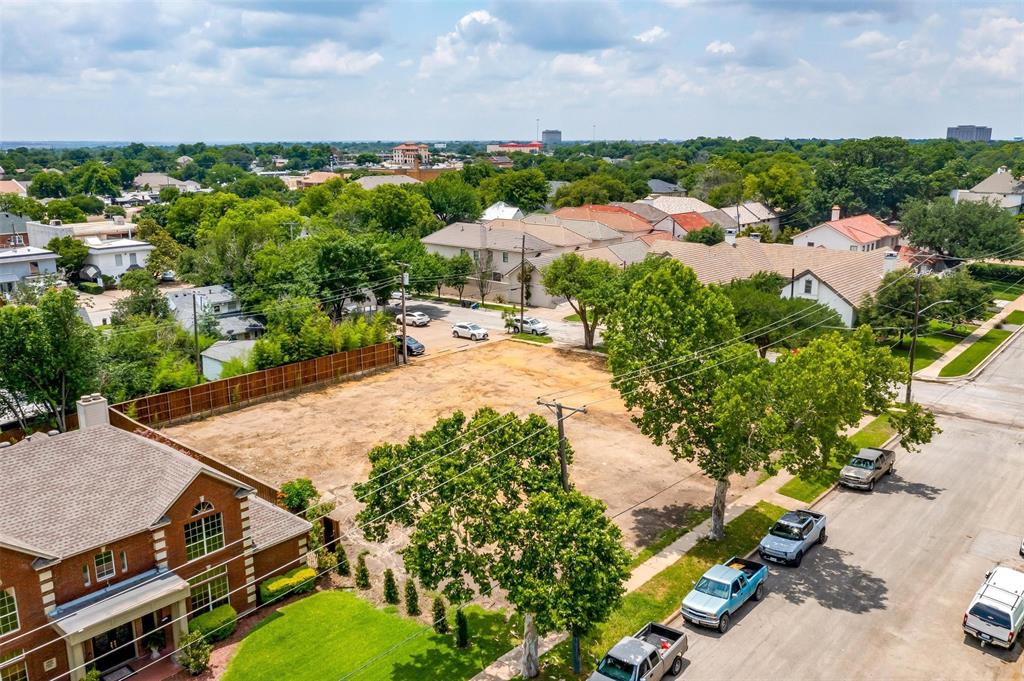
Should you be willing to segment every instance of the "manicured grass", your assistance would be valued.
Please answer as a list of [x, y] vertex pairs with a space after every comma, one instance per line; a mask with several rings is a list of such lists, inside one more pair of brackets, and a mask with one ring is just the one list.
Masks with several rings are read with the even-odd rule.
[[[424, 679], [468, 679], [518, 643], [503, 613], [485, 611], [477, 607], [466, 608], [472, 645], [464, 650], [456, 649], [453, 635], [441, 636], [416, 621], [376, 608], [352, 593], [326, 590], [285, 606], [262, 623], [244, 638], [223, 677], [223, 681], [317, 681], [340, 678], [363, 681], [386, 679], [413, 681]], [[421, 600], [421, 605], [429, 609], [431, 603]], [[364, 669], [346, 676], [368, 663]], [[385, 654], [394, 645], [394, 651]]]
[[1024, 310], [1017, 310], [1012, 312], [1004, 319], [1002, 323], [1005, 324], [1020, 325], [1024, 324]]
[[[519, 307], [497, 303], [485, 302], [479, 305], [485, 309], [500, 311], [518, 311]], [[424, 296], [424, 298], [437, 302], [442, 302], [457, 306], [461, 305], [459, 300], [455, 298], [431, 296]], [[480, 302], [469, 297], [463, 299], [465, 302], [478, 303]]]
[[553, 339], [547, 335], [539, 335], [523, 333], [518, 333], [510, 335], [513, 338], [540, 344], [548, 344], [553, 342]]
[[693, 528], [706, 520], [710, 517], [710, 507], [695, 509], [687, 514], [679, 525], [665, 530], [649, 545], [637, 553], [631, 564], [631, 569], [644, 562], [681, 537], [689, 533]]
[[[800, 477], [795, 477], [780, 487], [779, 493], [809, 504], [837, 481], [840, 471], [847, 461], [833, 458], [827, 467], [817, 476], [807, 479]], [[887, 415], [883, 414], [867, 424], [849, 439], [858, 449], [866, 447], [879, 447], [887, 441], [895, 432], [889, 424]]]
[[1024, 294], [1024, 284], [1020, 283], [1015, 280], [987, 280], [981, 280], [992, 289], [994, 298], [998, 299], [1011, 301]]
[[574, 313], [563, 318], [564, 321], [571, 322], [580, 322], [581, 320], [579, 315]]
[[679, 608], [682, 599], [707, 569], [736, 555], [743, 556], [753, 550], [772, 524], [785, 512], [783, 508], [762, 501], [727, 524], [725, 539], [717, 543], [702, 538], [691, 551], [673, 565], [655, 576], [637, 590], [625, 596], [620, 606], [607, 621], [591, 633], [581, 638], [581, 655], [584, 673], [582, 677], [574, 677], [571, 670], [571, 643], [566, 641], [552, 649], [542, 660], [540, 680], [551, 681], [573, 678], [585, 678], [593, 668], [593, 660], [602, 655], [624, 636], [632, 634], [650, 621], [660, 622]]
[[992, 329], [975, 341], [939, 371], [940, 376], [945, 377], [961, 376], [970, 372], [1004, 341], [1012, 333], [1008, 330], [1002, 329]]
[[[936, 321], [930, 321], [927, 327], [923, 327], [915, 348], [915, 372], [925, 368], [946, 353], [970, 333], [977, 326], [969, 325], [959, 326], [954, 328]], [[910, 339], [906, 338], [902, 346], [897, 345], [891, 348], [892, 354], [909, 360]]]

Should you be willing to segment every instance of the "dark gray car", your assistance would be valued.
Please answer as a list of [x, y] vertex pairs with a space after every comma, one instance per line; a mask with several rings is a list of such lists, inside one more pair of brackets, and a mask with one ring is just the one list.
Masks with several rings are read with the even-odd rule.
[[843, 486], [870, 491], [874, 490], [874, 485], [884, 476], [894, 472], [895, 452], [892, 450], [876, 448], [862, 448], [840, 472], [839, 483]]

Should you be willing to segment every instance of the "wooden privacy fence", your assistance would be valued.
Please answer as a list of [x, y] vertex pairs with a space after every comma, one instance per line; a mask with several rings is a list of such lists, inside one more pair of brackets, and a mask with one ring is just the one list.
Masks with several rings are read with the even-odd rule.
[[147, 426], [164, 425], [178, 421], [240, 407], [253, 402], [308, 387], [395, 366], [396, 362], [396, 349], [393, 343], [388, 342], [250, 373], [127, 401], [114, 406], [116, 410]]

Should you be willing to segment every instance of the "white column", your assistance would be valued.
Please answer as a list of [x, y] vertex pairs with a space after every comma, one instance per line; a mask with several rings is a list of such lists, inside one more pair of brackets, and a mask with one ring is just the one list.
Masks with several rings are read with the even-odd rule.
[[65, 638], [69, 668], [72, 670], [69, 675], [70, 681], [79, 681], [84, 678], [86, 672], [83, 645], [82, 643], [72, 643]]
[[[179, 649], [184, 639], [189, 634], [188, 625], [188, 620], [186, 614], [188, 612], [187, 603], [187, 599], [183, 599], [175, 602], [171, 605], [172, 629], [172, 640], [174, 649]], [[177, 661], [177, 652], [172, 657]]]

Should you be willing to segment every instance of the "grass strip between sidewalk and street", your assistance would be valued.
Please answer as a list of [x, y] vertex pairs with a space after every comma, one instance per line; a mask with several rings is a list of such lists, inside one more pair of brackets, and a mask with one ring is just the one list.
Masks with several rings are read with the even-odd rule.
[[[794, 499], [808, 503], [815, 499], [837, 481], [842, 467], [848, 462], [839, 459], [833, 458], [827, 467], [816, 476], [812, 478], [795, 477], [780, 487], [779, 493]], [[888, 415], [884, 414], [877, 417], [867, 424], [850, 438], [853, 445], [858, 449], [866, 447], [879, 447], [887, 441], [896, 432], [889, 424]]]
[[1015, 310], [1008, 315], [1002, 322], [1003, 324], [1020, 325], [1024, 325], [1024, 310]]
[[965, 375], [974, 369], [1013, 333], [1009, 330], [993, 328], [976, 340], [940, 370], [939, 375], [943, 377], [953, 377]]
[[660, 622], [672, 615], [678, 609], [683, 598], [698, 580], [709, 568], [734, 556], [744, 556], [754, 549], [773, 523], [786, 512], [784, 508], [765, 502], [760, 502], [727, 524], [725, 539], [716, 543], [703, 538], [684, 556], [674, 564], [656, 575], [637, 590], [624, 596], [621, 604], [608, 620], [589, 634], [581, 637], [581, 655], [584, 673], [580, 678], [572, 674], [571, 640], [563, 641], [541, 658], [541, 672], [538, 678], [547, 681], [586, 678], [593, 666], [593, 660], [602, 656], [623, 637], [634, 633], [651, 621]]
[[553, 339], [547, 335], [539, 335], [524, 333], [515, 333], [509, 337], [538, 344], [549, 344], [553, 342]]

